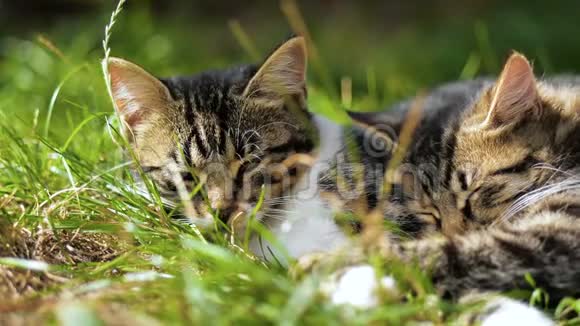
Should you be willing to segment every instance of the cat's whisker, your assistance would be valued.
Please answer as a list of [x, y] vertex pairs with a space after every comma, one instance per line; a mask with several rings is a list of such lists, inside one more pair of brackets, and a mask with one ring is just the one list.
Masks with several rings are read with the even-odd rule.
[[555, 194], [572, 190], [580, 189], [580, 179], [573, 177], [560, 182], [543, 186], [532, 191], [516, 200], [512, 205], [503, 215], [500, 219], [501, 221], [505, 221], [516, 215], [531, 206]]
[[248, 101], [243, 100], [239, 102], [243, 103], [242, 104], [238, 118], [238, 122], [236, 130], [236, 145], [239, 145], [240, 140], [240, 136], [242, 120], [244, 116], [244, 114], [249, 106], [249, 105]]
[[263, 125], [257, 128], [256, 131], [260, 131], [260, 130], [269, 126], [278, 124], [285, 125], [289, 126], [297, 130], [299, 130], [299, 128], [297, 125], [282, 121], [275, 121]]
[[270, 220], [282, 221], [283, 222], [287, 221], [286, 215], [281, 215], [283, 214], [278, 215], [274, 214], [267, 214], [263, 216], [263, 220], [269, 219]]
[[269, 214], [280, 214], [280, 215], [289, 213], [293, 212], [289, 210], [277, 209], [268, 209], [267, 212]]
[[286, 205], [291, 203], [290, 201], [284, 200], [274, 200], [270, 201], [264, 201], [264, 205], [273, 206]]
[[[264, 153], [264, 152], [258, 144], [254, 143], [248, 143], [242, 147], [244, 152], [249, 152], [251, 156], [252, 155], [256, 156], [259, 160], [259, 155], [263, 155]], [[252, 152], [251, 147], [252, 149], [252, 147], [256, 149], [256, 152]], [[259, 153], [256, 153], [257, 152]]]
[[556, 167], [548, 163], [540, 163], [533, 166], [531, 168], [549, 170], [555, 172], [556, 174], [559, 173], [569, 176], [574, 176], [574, 174]]
[[[250, 143], [257, 143], [258, 140], [262, 139], [262, 135], [255, 129], [249, 129], [251, 130], [247, 130], [242, 137], [242, 142], [247, 144]], [[257, 137], [257, 139], [255, 142], [251, 142], [247, 141], [253, 136]]]

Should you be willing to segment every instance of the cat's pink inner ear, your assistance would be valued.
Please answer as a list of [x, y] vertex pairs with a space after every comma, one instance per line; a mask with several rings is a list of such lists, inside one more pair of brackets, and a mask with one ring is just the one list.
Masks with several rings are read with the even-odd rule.
[[250, 97], [259, 97], [263, 96], [270, 97], [277, 97], [296, 94], [305, 95], [306, 79], [307, 53], [305, 41], [303, 37], [294, 37], [283, 44], [269, 56], [248, 84], [243, 95]]
[[532, 66], [524, 56], [518, 53], [513, 53], [506, 63], [500, 76], [493, 89], [493, 94], [487, 118], [484, 123], [489, 126], [496, 127], [517, 121], [529, 114], [538, 114], [540, 109], [538, 92]]
[[125, 60], [111, 57], [108, 61], [108, 69], [111, 79], [111, 91], [116, 110], [125, 123], [125, 127], [129, 127], [133, 130], [140, 124], [144, 123], [152, 113], [168, 108], [170, 97], [168, 89], [160, 81], [138, 66]]

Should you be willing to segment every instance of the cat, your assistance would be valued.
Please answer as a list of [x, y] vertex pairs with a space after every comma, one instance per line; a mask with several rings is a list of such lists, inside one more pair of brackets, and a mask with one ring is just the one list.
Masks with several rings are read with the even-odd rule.
[[[556, 298], [575, 294], [580, 287], [580, 250], [579, 191], [578, 187], [580, 162], [580, 78], [560, 78], [537, 81], [529, 61], [519, 53], [510, 56], [498, 81], [480, 80], [449, 85], [436, 90], [424, 100], [425, 113], [401, 166], [399, 178], [385, 205], [384, 216], [398, 225], [403, 237], [414, 241], [401, 241], [393, 249], [403, 256], [421, 256], [420, 262], [426, 266], [436, 261], [435, 278], [448, 295], [456, 297], [469, 290], [504, 290], [515, 286], [526, 288], [523, 275], [526, 271]], [[395, 114], [355, 114], [353, 118], [368, 125], [386, 124]], [[405, 102], [393, 109], [405, 111], [413, 102]], [[400, 126], [392, 124], [393, 130], [400, 130]]]
[[[551, 303], [557, 303], [562, 297], [580, 295], [580, 77], [559, 77], [536, 80], [531, 63], [522, 55], [515, 52], [507, 61], [498, 80], [481, 79], [445, 85], [424, 96], [400, 103], [382, 113], [351, 113], [352, 119], [382, 134], [386, 144], [395, 149], [397, 142], [395, 136], [401, 132], [414, 105], [422, 106], [423, 114], [407, 149], [402, 163], [390, 179], [390, 192], [381, 198], [382, 182], [387, 164], [393, 157], [393, 150], [374, 156], [374, 166], [368, 159], [364, 167], [372, 171], [362, 174], [363, 192], [367, 207], [380, 209], [382, 217], [396, 228], [374, 253], [412, 263], [430, 271], [432, 281], [443, 297], [457, 300], [475, 293], [501, 292], [517, 289], [532, 289], [525, 275], [533, 277], [537, 286], [549, 292]], [[361, 197], [344, 196], [356, 186], [348, 163], [352, 155], [344, 151], [327, 175], [343, 174], [346, 186], [330, 181], [338, 178], [321, 178], [325, 192], [330, 193], [343, 208], [353, 210]], [[335, 300], [346, 302], [357, 297], [355, 284], [346, 285], [339, 282], [343, 292], [333, 293]], [[350, 260], [355, 261], [365, 255], [350, 247]], [[355, 144], [364, 149], [364, 138], [359, 131]], [[539, 316], [538, 324], [552, 324], [547, 318]], [[364, 265], [352, 267], [357, 272]], [[323, 260], [331, 260], [326, 252]], [[317, 259], [305, 257], [305, 261]]]
[[[215, 215], [235, 233], [243, 236], [249, 218], [262, 196], [262, 185], [266, 186], [256, 219], [267, 225], [284, 249], [274, 248], [272, 244], [265, 245], [259, 237], [253, 236], [250, 243], [252, 251], [264, 258], [274, 258], [287, 263], [290, 257], [298, 257], [310, 252], [334, 248], [346, 242], [346, 237], [334, 222], [330, 208], [321, 201], [316, 192], [316, 175], [340, 148], [341, 128], [325, 118], [313, 115], [307, 108], [306, 74], [307, 60], [305, 39], [299, 35], [289, 39], [274, 50], [261, 65], [243, 65], [224, 70], [204, 72], [191, 77], [157, 78], [135, 64], [119, 58], [108, 58], [106, 65], [110, 78], [111, 94], [132, 152], [145, 174], [154, 182], [164, 200], [171, 206], [179, 205], [186, 218], [198, 225], [212, 224]], [[205, 185], [201, 190], [192, 195], [193, 188], [200, 184]]]

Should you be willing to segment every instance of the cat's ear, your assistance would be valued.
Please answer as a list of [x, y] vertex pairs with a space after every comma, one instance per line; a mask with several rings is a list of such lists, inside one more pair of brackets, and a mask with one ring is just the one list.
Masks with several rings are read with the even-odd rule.
[[269, 56], [249, 82], [244, 91], [243, 95], [250, 98], [265, 98], [273, 100], [281, 99], [287, 96], [298, 95], [306, 96], [306, 77], [307, 55], [306, 44], [303, 37], [298, 36], [290, 39], [280, 46]]
[[536, 81], [531, 64], [524, 56], [518, 53], [513, 53], [507, 61], [500, 76], [492, 90], [492, 95], [488, 113], [483, 126], [490, 128], [495, 128], [511, 124], [520, 120], [527, 116], [539, 116], [541, 107], [538, 94]]
[[115, 108], [122, 119], [125, 128], [129, 128], [128, 132], [133, 133], [141, 125], [145, 123], [155, 114], [167, 109], [171, 100], [170, 92], [163, 83], [140, 67], [132, 63], [122, 59], [116, 58], [109, 58], [106, 64], [110, 75], [111, 87], [111, 92], [114, 102]]

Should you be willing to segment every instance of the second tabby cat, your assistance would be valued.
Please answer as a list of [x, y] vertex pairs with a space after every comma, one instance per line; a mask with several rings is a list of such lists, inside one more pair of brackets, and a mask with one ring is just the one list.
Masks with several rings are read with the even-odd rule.
[[[384, 218], [398, 226], [398, 233], [391, 235], [384, 252], [409, 262], [415, 261], [431, 271], [433, 281], [441, 293], [450, 298], [458, 298], [468, 293], [531, 288], [525, 277], [527, 273], [555, 300], [580, 293], [580, 78], [562, 77], [537, 81], [528, 59], [517, 53], [510, 57], [497, 81], [483, 80], [448, 85], [434, 91], [423, 100], [424, 115], [395, 179], [391, 192], [386, 196], [383, 211]], [[401, 103], [391, 112], [380, 114], [353, 114], [354, 118], [368, 125], [388, 125], [395, 131], [401, 128], [396, 115], [406, 112], [414, 101]], [[366, 195], [374, 205], [381, 188], [367, 185], [372, 179], [367, 178]], [[336, 185], [328, 182], [326, 190], [337, 194]]]
[[[562, 298], [579, 296], [580, 289], [580, 77], [565, 77], [537, 80], [527, 59], [516, 53], [509, 58], [498, 80], [479, 80], [449, 84], [435, 90], [425, 97], [404, 102], [383, 113], [351, 114], [354, 119], [366, 126], [366, 132], [355, 129], [349, 137], [358, 151], [343, 150], [320, 181], [323, 192], [343, 210], [360, 211], [361, 201], [367, 210], [379, 209], [385, 220], [394, 227], [385, 240], [378, 238], [377, 245], [359, 249], [351, 247], [331, 254], [304, 256], [301, 261], [310, 267], [326, 263], [352, 264], [335, 274], [336, 286], [329, 294], [334, 302], [355, 304], [364, 307], [377, 304], [376, 291], [378, 287], [394, 287], [392, 280], [387, 277], [378, 282], [371, 266], [363, 264], [366, 254], [383, 256], [386, 262], [396, 260], [418, 265], [428, 272], [434, 285], [443, 297], [458, 300], [474, 294], [499, 293], [516, 289], [532, 290], [528, 277], [549, 294], [551, 303], [557, 303]], [[551, 321], [539, 312], [506, 298], [493, 301], [482, 315], [474, 316], [484, 325], [499, 325], [519, 323], [529, 325], [553, 325]], [[412, 120], [415, 105], [421, 105], [423, 113], [402, 161], [392, 176], [385, 176], [385, 170], [393, 158], [393, 151], [369, 152], [365, 135], [379, 133], [389, 149], [398, 147], [395, 135], [400, 134], [406, 122]], [[363, 173], [353, 173], [353, 166], [363, 157]], [[360, 223], [355, 223], [355, 230], [360, 230]]]

